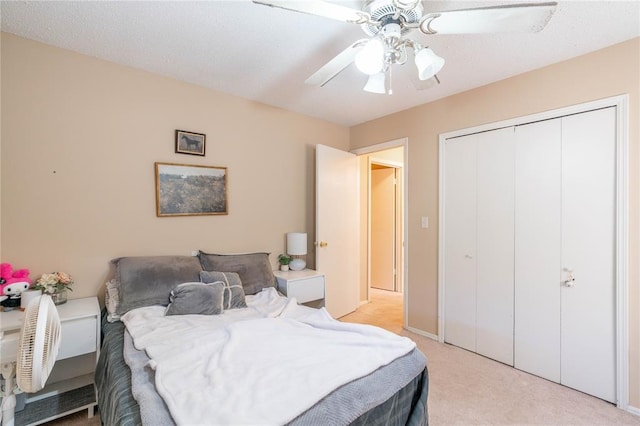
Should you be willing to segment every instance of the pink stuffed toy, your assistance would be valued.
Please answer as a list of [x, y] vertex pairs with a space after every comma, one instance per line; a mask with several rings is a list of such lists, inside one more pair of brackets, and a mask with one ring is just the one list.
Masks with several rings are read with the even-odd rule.
[[30, 284], [29, 273], [29, 269], [22, 269], [14, 271], [12, 267], [9, 263], [0, 263], [0, 303], [6, 310], [10, 310], [15, 307], [19, 307], [20, 303], [21, 293], [29, 288]]

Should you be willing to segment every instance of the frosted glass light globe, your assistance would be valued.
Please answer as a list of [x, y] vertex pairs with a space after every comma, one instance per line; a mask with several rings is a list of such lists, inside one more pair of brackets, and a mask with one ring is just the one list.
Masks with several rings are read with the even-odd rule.
[[367, 44], [355, 57], [355, 63], [357, 68], [362, 72], [368, 75], [378, 74], [383, 68], [384, 64], [384, 47], [382, 41], [377, 38], [372, 38]]
[[445, 62], [445, 60], [437, 55], [429, 48], [423, 48], [416, 53], [414, 58], [416, 66], [417, 67], [420, 80], [425, 80], [431, 78], [441, 70]]

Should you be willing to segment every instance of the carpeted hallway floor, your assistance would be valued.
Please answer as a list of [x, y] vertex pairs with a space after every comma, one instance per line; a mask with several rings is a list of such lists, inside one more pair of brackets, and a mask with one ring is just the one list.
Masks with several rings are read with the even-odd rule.
[[372, 324], [411, 338], [427, 357], [430, 380], [429, 400], [429, 425], [626, 425], [640, 425], [640, 417], [619, 409], [613, 405], [599, 399], [515, 369], [500, 363], [453, 346], [439, 343], [431, 339], [402, 329], [402, 295], [381, 290], [372, 289], [371, 303], [362, 306], [355, 312], [339, 319], [343, 321]]

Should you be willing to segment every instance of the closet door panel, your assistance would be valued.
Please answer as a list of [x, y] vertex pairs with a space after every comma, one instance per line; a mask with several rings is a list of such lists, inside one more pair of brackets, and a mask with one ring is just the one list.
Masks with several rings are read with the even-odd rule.
[[477, 261], [476, 352], [509, 365], [513, 365], [513, 349], [514, 247], [514, 127], [477, 134]]
[[[562, 190], [562, 255], [563, 269], [571, 269], [575, 280], [572, 287], [562, 286], [561, 332], [562, 354], [561, 383], [614, 403], [616, 394], [615, 371], [615, 156], [616, 112], [614, 107], [566, 117], [562, 119], [562, 155], [563, 167]], [[563, 280], [568, 279], [569, 271], [564, 270]]]
[[560, 381], [560, 305], [561, 253], [561, 119], [555, 119], [516, 127], [515, 175], [515, 297], [514, 364], [517, 368], [556, 382]]
[[445, 305], [445, 341], [475, 352], [476, 276], [475, 252], [476, 236], [476, 191], [475, 187], [476, 171], [476, 149], [475, 136], [471, 135], [446, 142], [445, 159], [445, 273], [446, 290]]

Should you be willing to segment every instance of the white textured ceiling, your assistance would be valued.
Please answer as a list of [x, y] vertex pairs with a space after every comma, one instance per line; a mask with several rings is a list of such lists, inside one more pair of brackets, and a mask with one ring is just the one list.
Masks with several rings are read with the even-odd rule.
[[[409, 73], [415, 73], [415, 67], [410, 63], [393, 68], [393, 95], [379, 95], [361, 91], [367, 79], [352, 65], [322, 88], [308, 86], [303, 83], [315, 71], [348, 45], [364, 36], [359, 26], [255, 4], [248, 0], [199, 2], [63, 1], [2, 1], [0, 10], [2, 31], [107, 60], [156, 73], [347, 126], [354, 125], [602, 48], [640, 35], [640, 1], [560, 1], [556, 12], [545, 29], [537, 34], [477, 35], [424, 35], [415, 30], [410, 37], [429, 46], [447, 61], [439, 75], [441, 83], [438, 87], [422, 91], [413, 89]], [[520, 1], [440, 1], [424, 0], [425, 12], [512, 3]], [[344, 0], [343, 5], [359, 9], [361, 2]], [[615, 70], [604, 70], [609, 78], [615, 78]]]

